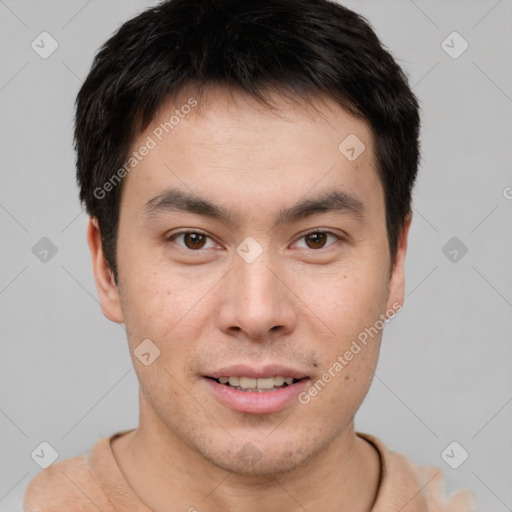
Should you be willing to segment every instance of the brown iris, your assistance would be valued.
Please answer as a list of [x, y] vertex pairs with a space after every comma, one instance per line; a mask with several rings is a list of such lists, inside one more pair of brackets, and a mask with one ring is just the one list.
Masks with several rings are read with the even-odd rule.
[[184, 233], [184, 242], [188, 249], [200, 249], [205, 245], [206, 236], [199, 233]]
[[310, 242], [314, 243], [313, 244], [312, 248], [316, 249], [320, 248], [324, 246], [327, 238], [327, 233], [318, 232], [314, 232], [304, 236], [309, 246]]

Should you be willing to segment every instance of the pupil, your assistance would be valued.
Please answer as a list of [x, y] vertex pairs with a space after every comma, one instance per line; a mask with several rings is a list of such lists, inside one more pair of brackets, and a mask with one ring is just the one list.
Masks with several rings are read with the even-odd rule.
[[[204, 236], [198, 233], [186, 233], [184, 239], [185, 237], [185, 243], [189, 249], [196, 249], [201, 248], [204, 244]], [[191, 244], [187, 243], [192, 240]]]
[[[307, 236], [308, 242], [311, 242], [313, 238], [313, 243], [314, 247], [312, 248], [318, 248], [318, 245], [314, 245], [318, 243], [321, 248], [324, 245], [325, 241], [326, 234], [324, 233], [312, 233], [308, 235]], [[319, 238], [320, 236], [320, 240], [318, 240]]]

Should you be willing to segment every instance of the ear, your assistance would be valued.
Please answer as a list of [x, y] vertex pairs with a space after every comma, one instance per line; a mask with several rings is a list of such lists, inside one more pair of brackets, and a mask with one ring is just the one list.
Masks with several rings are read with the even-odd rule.
[[102, 246], [101, 235], [96, 217], [90, 218], [87, 229], [87, 239], [91, 255], [93, 271], [103, 314], [110, 320], [117, 323], [123, 323], [123, 318], [118, 289], [112, 272], [105, 258]]
[[396, 255], [392, 270], [389, 286], [389, 291], [387, 304], [387, 308], [396, 310], [396, 304], [403, 305], [405, 298], [405, 273], [404, 271], [409, 229], [412, 219], [412, 213], [409, 213], [406, 218], [400, 235]]

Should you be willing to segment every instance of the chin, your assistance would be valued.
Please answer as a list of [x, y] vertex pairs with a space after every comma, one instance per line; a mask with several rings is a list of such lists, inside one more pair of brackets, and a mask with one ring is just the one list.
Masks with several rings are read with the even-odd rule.
[[256, 477], [282, 474], [287, 473], [297, 468], [311, 458], [317, 450], [302, 443], [297, 440], [293, 441], [275, 440], [271, 443], [265, 438], [257, 442], [246, 440], [232, 441], [220, 451], [211, 451], [213, 446], [222, 447], [221, 443], [210, 443], [208, 447], [204, 446], [199, 449], [200, 453], [204, 458], [217, 467], [236, 474]]

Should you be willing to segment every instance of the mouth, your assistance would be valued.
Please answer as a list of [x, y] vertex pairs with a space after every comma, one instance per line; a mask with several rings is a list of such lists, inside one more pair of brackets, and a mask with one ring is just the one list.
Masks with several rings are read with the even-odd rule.
[[221, 369], [203, 377], [209, 392], [219, 404], [235, 412], [247, 414], [269, 414], [293, 405], [301, 391], [307, 388], [310, 378], [304, 373], [279, 365], [273, 365], [258, 369], [247, 365], [236, 365]]
[[258, 378], [242, 376], [228, 376], [216, 378], [207, 377], [222, 385], [224, 385], [235, 390], [245, 392], [254, 392], [258, 393], [267, 392], [272, 392], [292, 385], [306, 378], [297, 379], [292, 377], [274, 376], [276, 377], [262, 377]]

